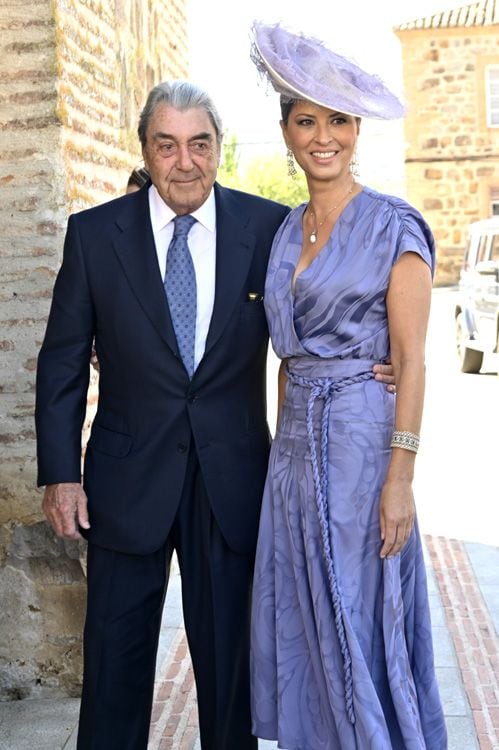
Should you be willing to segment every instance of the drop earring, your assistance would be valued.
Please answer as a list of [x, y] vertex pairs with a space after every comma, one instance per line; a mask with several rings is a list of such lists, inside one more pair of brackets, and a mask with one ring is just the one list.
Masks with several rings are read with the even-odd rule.
[[287, 157], [288, 175], [293, 178], [294, 178], [297, 173], [296, 167], [294, 162], [293, 153], [290, 147], [288, 145], [287, 150]]
[[357, 155], [357, 151], [355, 151], [352, 157], [352, 159], [350, 163], [350, 169], [351, 173], [354, 178], [358, 178], [360, 173], [359, 172], [359, 164]]

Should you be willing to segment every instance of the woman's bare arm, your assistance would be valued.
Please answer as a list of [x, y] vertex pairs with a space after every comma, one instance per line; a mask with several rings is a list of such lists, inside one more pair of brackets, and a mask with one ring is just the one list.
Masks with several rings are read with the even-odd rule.
[[[387, 299], [387, 303], [391, 356], [397, 387], [395, 430], [406, 431], [419, 435], [423, 408], [425, 380], [425, 342], [430, 308], [432, 281], [430, 269], [417, 253], [408, 252], [403, 254], [392, 270]], [[415, 453], [401, 448], [393, 448], [386, 479], [381, 495], [380, 512], [381, 535], [383, 542], [380, 557], [392, 556], [399, 553], [407, 541], [413, 528], [415, 511], [412, 483], [414, 473]]]

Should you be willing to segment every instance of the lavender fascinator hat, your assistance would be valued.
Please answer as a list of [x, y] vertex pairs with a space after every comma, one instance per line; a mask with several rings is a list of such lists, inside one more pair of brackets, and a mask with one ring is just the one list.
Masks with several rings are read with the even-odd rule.
[[290, 32], [278, 24], [271, 25], [255, 22], [253, 26], [253, 38], [251, 57], [257, 68], [279, 94], [290, 100], [307, 100], [330, 109], [357, 117], [384, 119], [396, 119], [404, 116], [404, 105], [391, 93], [377, 76], [367, 73], [346, 58], [330, 50], [319, 40]]

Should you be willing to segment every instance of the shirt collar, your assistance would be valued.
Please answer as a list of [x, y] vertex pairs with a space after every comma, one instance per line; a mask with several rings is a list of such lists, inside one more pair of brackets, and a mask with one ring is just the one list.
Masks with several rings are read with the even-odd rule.
[[[149, 189], [149, 203], [152, 227], [154, 232], [160, 231], [175, 218], [176, 214], [164, 201], [155, 187], [152, 183]], [[195, 211], [191, 215], [208, 230], [214, 233], [216, 228], [216, 204], [213, 186], [205, 202]]]

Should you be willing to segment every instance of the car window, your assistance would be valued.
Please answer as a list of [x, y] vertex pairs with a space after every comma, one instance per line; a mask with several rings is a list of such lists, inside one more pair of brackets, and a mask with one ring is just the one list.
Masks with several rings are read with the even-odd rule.
[[499, 263], [499, 234], [495, 234], [492, 238], [491, 248], [490, 255], [490, 260]]
[[477, 243], [477, 237], [475, 234], [471, 233], [468, 237], [463, 263], [465, 270], [469, 271], [475, 264], [478, 244]]
[[487, 251], [489, 242], [489, 235], [481, 235], [480, 239], [477, 257], [477, 263], [482, 262], [488, 259], [487, 257], [488, 255]]

